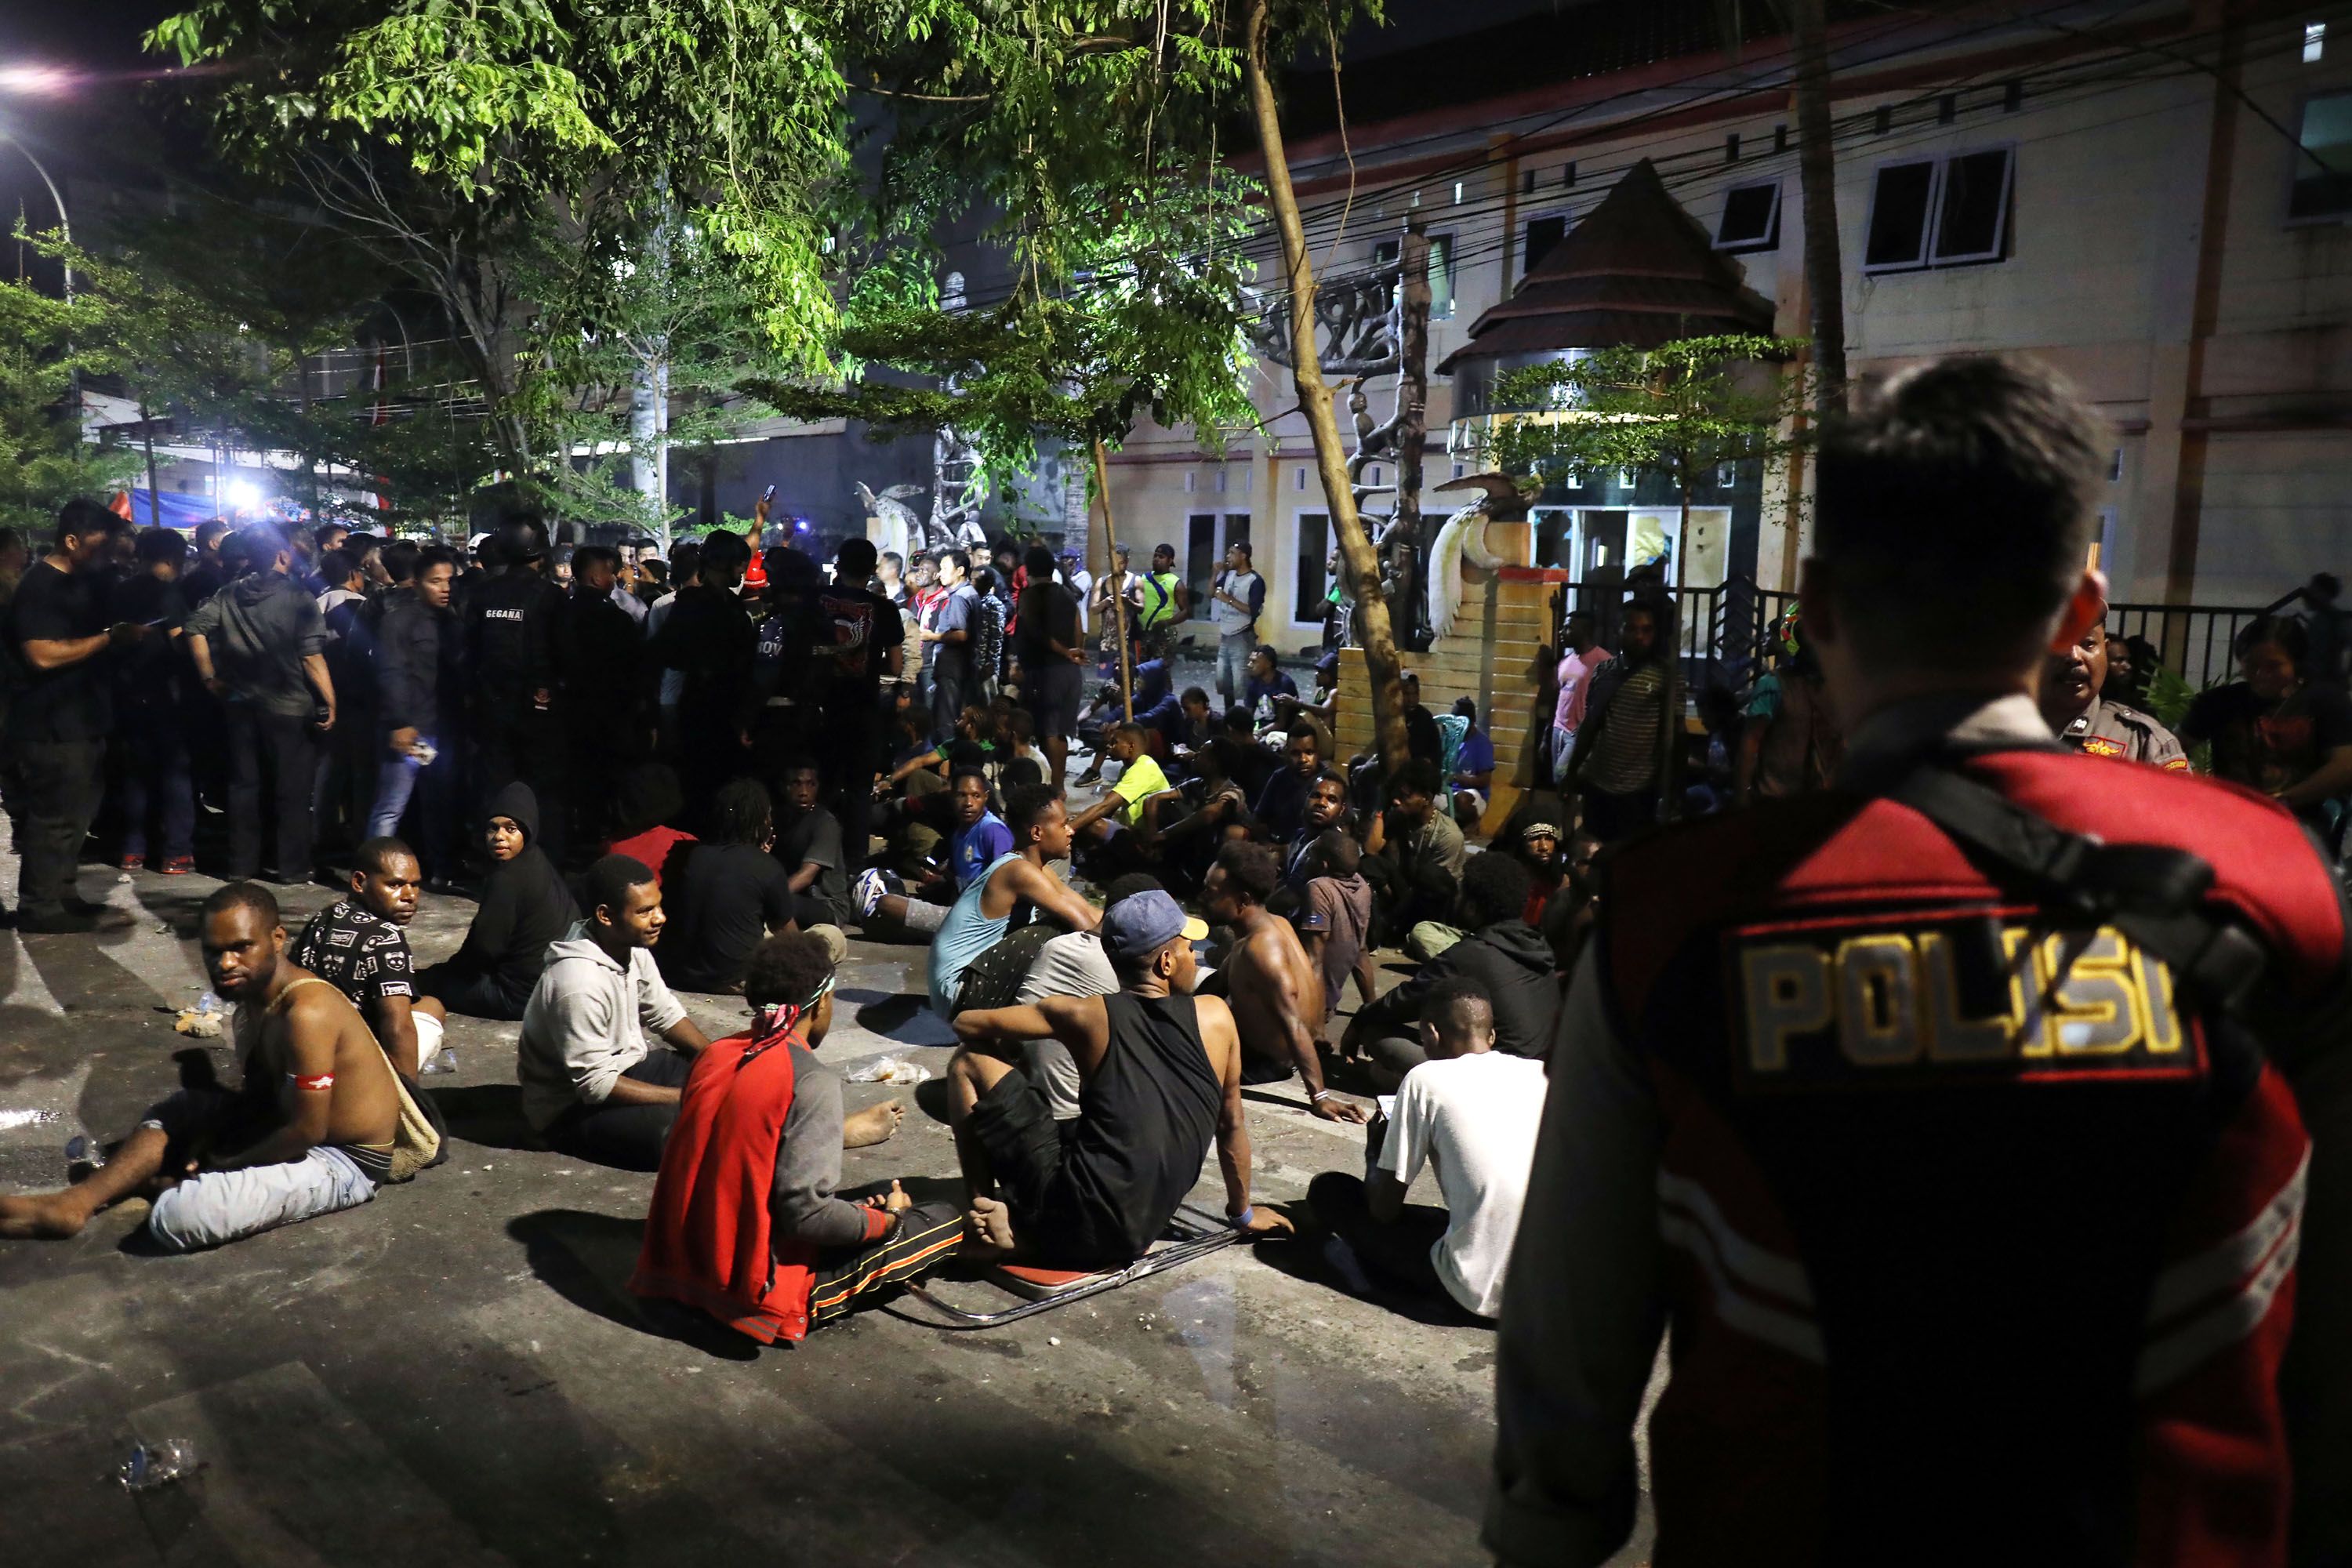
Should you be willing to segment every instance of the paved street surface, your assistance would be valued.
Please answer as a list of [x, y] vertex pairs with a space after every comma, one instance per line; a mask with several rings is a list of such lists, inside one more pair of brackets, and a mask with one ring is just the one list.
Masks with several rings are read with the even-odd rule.
[[[453, 1020], [457, 1074], [432, 1079], [456, 1131], [450, 1163], [353, 1212], [286, 1228], [210, 1254], [166, 1258], [142, 1250], [139, 1205], [104, 1214], [79, 1241], [0, 1245], [0, 1561], [28, 1565], [775, 1562], [948, 1564], [1472, 1563], [1491, 1436], [1492, 1331], [1412, 1320], [1348, 1291], [1319, 1248], [1230, 1248], [1192, 1267], [998, 1331], [953, 1334], [872, 1312], [786, 1350], [641, 1311], [625, 1289], [653, 1178], [595, 1168], [530, 1146], [513, 1089], [513, 1026]], [[81, 889], [140, 913], [132, 931], [98, 938], [0, 935], [0, 1111], [52, 1110], [56, 1119], [0, 1129], [0, 1185], [56, 1185], [71, 1133], [121, 1134], [181, 1074], [168, 1012], [205, 989], [193, 921], [211, 880], [84, 868]], [[888, 1051], [944, 1069], [946, 1029], [920, 1005], [919, 948], [855, 944], [825, 1056], [844, 1067]], [[1259, 1191], [1290, 1201], [1318, 1171], [1360, 1163], [1360, 1133], [1307, 1117], [1296, 1090], [1278, 1087], [1250, 1107]], [[946, 1194], [956, 1166], [945, 1125], [917, 1110], [891, 1142], [845, 1156], [853, 1192], [904, 1175], [912, 1192]], [[193, 1438], [206, 1465], [194, 1482], [135, 1496], [109, 1479], [135, 1439]], [[422, 963], [455, 949], [473, 906], [433, 898], [411, 933]], [[746, 1017], [735, 998], [688, 999], [713, 1036]], [[930, 1092], [850, 1085], [851, 1110], [891, 1094], [935, 1105]], [[323, 887], [289, 896], [289, 928], [332, 897]], [[975, 1280], [944, 1287], [974, 1302], [1002, 1301]], [[13, 905], [14, 858], [0, 858], [0, 887]], [[1197, 1199], [1220, 1200], [1213, 1159]]]

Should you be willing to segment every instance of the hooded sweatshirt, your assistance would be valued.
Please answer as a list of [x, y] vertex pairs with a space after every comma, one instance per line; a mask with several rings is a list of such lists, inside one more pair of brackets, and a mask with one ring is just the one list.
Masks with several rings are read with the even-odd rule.
[[487, 816], [509, 817], [523, 828], [526, 847], [512, 860], [493, 864], [466, 941], [449, 963], [461, 973], [493, 973], [510, 997], [530, 996], [550, 955], [550, 944], [564, 937], [579, 917], [570, 891], [539, 845], [540, 817], [535, 796], [527, 784], [510, 783], [491, 800]]
[[316, 700], [301, 665], [305, 658], [324, 653], [329, 637], [317, 603], [287, 575], [265, 570], [241, 577], [211, 596], [188, 617], [184, 629], [187, 635], [205, 637], [216, 674], [229, 688], [229, 700], [284, 717], [310, 717]]
[[1553, 1024], [1563, 997], [1553, 952], [1539, 932], [1522, 920], [1508, 920], [1476, 931], [1423, 965], [1419, 973], [1361, 1010], [1377, 1036], [1414, 1034], [1423, 998], [1443, 979], [1460, 974], [1481, 984], [1492, 1000], [1496, 1035], [1496, 1048], [1512, 1055], [1542, 1059], [1549, 1051]]
[[648, 948], [631, 949], [625, 967], [591, 938], [584, 921], [574, 921], [546, 950], [546, 962], [525, 1007], [517, 1060], [523, 1113], [533, 1127], [543, 1131], [574, 1103], [599, 1104], [608, 1098], [614, 1081], [650, 1053], [646, 1030], [665, 1033], [687, 1015], [664, 982]]

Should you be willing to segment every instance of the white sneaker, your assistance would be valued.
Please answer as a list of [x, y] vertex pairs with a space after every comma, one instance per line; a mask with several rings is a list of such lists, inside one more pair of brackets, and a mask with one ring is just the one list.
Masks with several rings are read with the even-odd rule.
[[855, 884], [854, 896], [862, 918], [872, 919], [887, 889], [883, 873], [878, 868], [868, 868], [860, 873]]

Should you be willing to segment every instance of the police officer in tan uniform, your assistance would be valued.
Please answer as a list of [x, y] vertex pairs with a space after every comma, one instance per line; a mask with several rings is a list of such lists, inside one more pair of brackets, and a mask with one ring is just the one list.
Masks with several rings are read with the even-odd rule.
[[2185, 752], [2172, 733], [2147, 714], [2103, 696], [2109, 664], [2104, 626], [2095, 624], [2063, 655], [2053, 654], [2040, 697], [2043, 717], [2064, 745], [2081, 752], [2147, 763], [2170, 771], [2187, 772], [2189, 765]]

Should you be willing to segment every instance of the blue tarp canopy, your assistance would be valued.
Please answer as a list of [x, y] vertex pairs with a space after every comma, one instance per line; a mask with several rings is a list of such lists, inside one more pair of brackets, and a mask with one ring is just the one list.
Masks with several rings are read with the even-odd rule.
[[[202, 522], [219, 514], [208, 497], [166, 492], [162, 495], [162, 525], [191, 532]], [[152, 492], [142, 488], [129, 490], [132, 523], [142, 527], [156, 525]]]

